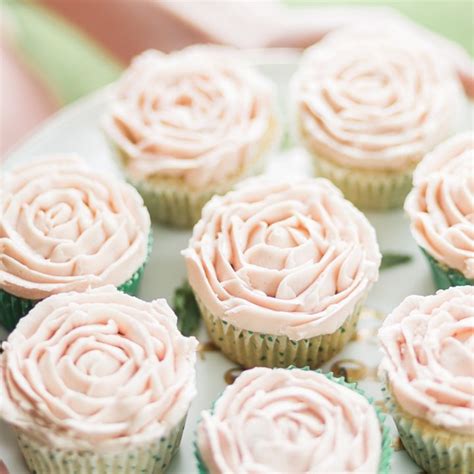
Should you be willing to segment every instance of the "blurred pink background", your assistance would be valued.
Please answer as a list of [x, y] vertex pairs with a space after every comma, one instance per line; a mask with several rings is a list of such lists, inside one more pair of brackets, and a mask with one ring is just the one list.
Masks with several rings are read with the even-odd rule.
[[21, 60], [6, 40], [5, 36], [0, 34], [0, 65], [1, 69], [0, 92], [1, 101], [0, 151], [0, 157], [9, 148], [53, 112], [58, 106], [42, 84], [29, 69], [26, 63]]

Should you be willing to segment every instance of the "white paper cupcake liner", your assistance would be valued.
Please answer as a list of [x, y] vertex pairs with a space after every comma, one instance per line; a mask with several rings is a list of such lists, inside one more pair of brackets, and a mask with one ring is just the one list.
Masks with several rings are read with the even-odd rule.
[[354, 335], [362, 306], [363, 300], [359, 302], [354, 311], [345, 321], [343, 325], [333, 333], [295, 341], [286, 336], [278, 335], [264, 334], [239, 328], [211, 314], [197, 296], [196, 297], [200, 310], [210, 336], [215, 345], [231, 360], [247, 368], [260, 366], [274, 368], [278, 367], [285, 368], [289, 366], [317, 368], [336, 354], [341, 351]]
[[472, 474], [474, 470], [474, 434], [469, 436], [450, 432], [444, 428], [435, 426], [424, 420], [414, 417], [403, 410], [396, 400], [394, 395], [389, 388], [385, 388], [386, 398], [386, 404], [395, 422], [404, 447], [412, 459], [424, 470], [432, 474], [444, 473], [455, 474]]
[[407, 195], [412, 187], [412, 178], [413, 168], [407, 171], [395, 172], [380, 172], [369, 170], [346, 168], [319, 157], [313, 157], [314, 167], [316, 175], [326, 178], [333, 182], [343, 193], [345, 198], [349, 200], [357, 207], [366, 210], [382, 211], [394, 208], [401, 208]]
[[185, 422], [185, 417], [169, 434], [144, 445], [128, 447], [121, 451], [116, 453], [99, 454], [92, 451], [69, 451], [51, 448], [40, 443], [23, 432], [17, 432], [18, 443], [30, 471], [37, 474], [156, 474], [164, 472], [169, 465], [180, 444]]
[[202, 190], [195, 190], [187, 188], [184, 184], [178, 185], [170, 181], [165, 180], [153, 182], [128, 180], [136, 188], [141, 195], [153, 221], [174, 227], [185, 228], [191, 228], [200, 219], [202, 210], [205, 204], [216, 194], [221, 195], [231, 190], [235, 184], [247, 177], [259, 174], [264, 170], [265, 164], [265, 160], [263, 156], [257, 160], [253, 165], [243, 170], [236, 176], [224, 181], [218, 185]]
[[281, 137], [281, 131], [279, 125], [280, 120], [275, 117], [266, 134], [262, 138], [260, 145], [253, 161], [232, 175], [204, 189], [192, 189], [186, 184], [169, 178], [156, 176], [152, 179], [144, 179], [138, 180], [127, 174], [126, 165], [128, 158], [125, 152], [109, 139], [107, 139], [117, 160], [123, 167], [127, 179], [140, 193], [153, 221], [159, 223], [173, 227], [184, 228], [191, 228], [200, 219], [203, 206], [215, 195], [221, 195], [227, 193], [240, 181], [248, 177], [260, 174], [265, 170], [267, 158], [278, 147]]
[[200, 218], [202, 209], [206, 202], [215, 194], [221, 194], [226, 192], [228, 188], [215, 189], [198, 192], [189, 190], [183, 187], [179, 188], [171, 185], [162, 184], [151, 184], [145, 181], [137, 182], [130, 181], [140, 193], [150, 213], [152, 220], [156, 222], [174, 227], [189, 228], [193, 226]]

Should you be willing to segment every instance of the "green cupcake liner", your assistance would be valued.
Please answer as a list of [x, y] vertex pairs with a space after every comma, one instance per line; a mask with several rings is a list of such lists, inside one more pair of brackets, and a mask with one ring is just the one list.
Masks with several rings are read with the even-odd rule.
[[451, 433], [441, 427], [437, 427], [424, 420], [414, 417], [403, 410], [388, 385], [382, 389], [386, 393], [385, 402], [396, 424], [402, 444], [410, 456], [424, 471], [434, 474], [442, 473], [457, 474], [472, 474], [474, 470], [474, 436]]
[[[40, 300], [33, 300], [19, 297], [0, 289], [0, 325], [4, 327], [7, 331], [12, 331], [17, 325], [19, 320], [27, 314]], [[117, 288], [121, 291], [130, 295], [137, 296], [144, 271], [146, 265], [153, 246], [153, 237], [151, 231], [148, 240], [148, 245], [147, 254], [145, 260], [139, 269], [133, 274], [131, 278]]]
[[[322, 374], [332, 381], [355, 391], [367, 399], [374, 409], [382, 432], [381, 458], [379, 463], [378, 474], [386, 474], [390, 473], [390, 465], [392, 453], [392, 441], [389, 429], [385, 422], [386, 417], [374, 403], [373, 398], [366, 395], [364, 391], [357, 386], [357, 383], [350, 383], [345, 380], [344, 377], [335, 377], [332, 372], [324, 372], [319, 369], [313, 371]], [[197, 441], [197, 431], [195, 432], [194, 452], [199, 474], [209, 474], [209, 473], [200, 453]], [[299, 369], [302, 370], [313, 370], [308, 367], [299, 368], [294, 366], [289, 366], [287, 370]], [[221, 393], [212, 404], [209, 412], [212, 414], [216, 403], [222, 394]], [[200, 419], [197, 424], [200, 425]]]
[[51, 448], [22, 432], [17, 432], [18, 443], [27, 465], [31, 472], [38, 474], [143, 474], [157, 474], [165, 472], [172, 460], [180, 445], [186, 417], [184, 417], [169, 433], [148, 443], [135, 446], [128, 446], [119, 452], [101, 454], [90, 451], [76, 451]]
[[474, 285], [474, 280], [467, 278], [458, 270], [450, 268], [434, 259], [426, 250], [420, 247], [422, 251], [429, 263], [434, 282], [438, 289], [447, 289], [453, 286], [461, 286]]

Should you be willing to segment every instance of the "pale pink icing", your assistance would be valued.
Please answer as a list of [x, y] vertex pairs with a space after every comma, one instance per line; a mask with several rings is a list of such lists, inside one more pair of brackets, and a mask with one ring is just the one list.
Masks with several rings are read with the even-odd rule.
[[176, 317], [164, 299], [146, 302], [125, 294], [110, 285], [82, 293], [65, 293], [49, 297], [41, 302], [22, 320], [3, 345], [4, 352], [0, 357], [0, 416], [8, 423], [45, 443], [60, 449], [92, 449], [96, 452], [113, 452], [131, 444], [146, 443], [160, 438], [183, 419], [195, 394], [195, 359], [196, 339], [183, 337], [176, 327]]
[[276, 335], [285, 335], [295, 340], [335, 332], [364, 298], [373, 283], [377, 280], [380, 255], [374, 230], [363, 214], [341, 196], [341, 192], [325, 179], [277, 180], [262, 177], [244, 181], [236, 190], [222, 197], [215, 197], [205, 206], [201, 219], [195, 227], [188, 248], [184, 251], [190, 284], [196, 294], [214, 315], [243, 329]]
[[152, 49], [138, 56], [118, 83], [110, 109], [105, 118], [105, 130], [108, 136], [127, 156], [126, 165], [127, 171], [133, 179], [149, 179], [157, 176], [182, 179], [189, 187], [202, 188], [240, 172], [263, 154], [277, 136], [274, 87], [269, 81], [241, 61], [234, 50], [209, 46], [196, 46], [166, 55]]
[[435, 425], [463, 434], [473, 434], [474, 420], [474, 287], [454, 287], [427, 297], [413, 296], [408, 297], [388, 316], [379, 332], [379, 337], [384, 355], [381, 365], [382, 372], [385, 372], [396, 399], [403, 409], [414, 416], [424, 419]]
[[14, 295], [31, 299], [41, 299], [53, 294], [66, 291], [78, 291], [107, 284], [122, 285], [137, 271], [146, 258], [150, 226], [150, 218], [141, 198], [132, 186], [88, 167], [85, 162], [75, 155], [58, 155], [47, 158], [34, 160], [5, 173], [1, 190], [0, 215], [0, 288]]
[[244, 372], [234, 383], [226, 389], [215, 405], [212, 413], [204, 412], [198, 430], [198, 448], [210, 474], [232, 473], [237, 474], [279, 472], [352, 472], [377, 473], [381, 454], [381, 432], [375, 411], [364, 397], [356, 392], [326, 378], [323, 374], [302, 370], [256, 368]]
[[459, 270], [468, 278], [474, 278], [474, 134], [470, 131], [457, 135], [440, 145], [430, 154], [425, 157], [414, 172], [414, 187], [405, 202], [405, 209], [410, 216], [412, 233], [418, 244], [437, 260], [451, 268]]
[[292, 81], [292, 100], [295, 110], [298, 132], [310, 150], [321, 157], [333, 160], [343, 166], [381, 170], [404, 170], [413, 166], [429, 151], [452, 132], [458, 118], [463, 98], [462, 89], [450, 62], [424, 36], [418, 35], [411, 29], [399, 27], [394, 23], [375, 26], [364, 25], [344, 28], [328, 35], [320, 42], [307, 50]]

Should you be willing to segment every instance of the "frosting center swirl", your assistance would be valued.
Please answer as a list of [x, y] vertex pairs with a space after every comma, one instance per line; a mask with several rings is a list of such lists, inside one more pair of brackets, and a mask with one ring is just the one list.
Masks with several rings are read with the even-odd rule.
[[377, 473], [381, 454], [381, 433], [375, 411], [363, 396], [326, 378], [323, 374], [301, 370], [255, 368], [244, 372], [223, 394], [216, 403], [211, 413], [203, 412], [202, 421], [198, 429], [198, 446], [202, 457], [211, 474], [230, 472], [236, 473], [293, 472], [354, 472]]
[[184, 252], [188, 269], [189, 282], [197, 295], [213, 314], [243, 329], [277, 335], [283, 334], [295, 340], [333, 332], [342, 325], [365, 296], [373, 282], [377, 280], [380, 256], [374, 231], [362, 213], [342, 197], [339, 191], [326, 180], [307, 180], [284, 182], [261, 178], [248, 180], [226, 196], [213, 198], [204, 209], [200, 222], [196, 225], [188, 248]]
[[52, 294], [73, 290], [81, 291], [87, 288], [110, 284], [118, 286], [126, 282], [142, 265], [146, 259], [150, 229], [150, 218], [141, 198], [132, 186], [92, 170], [78, 156], [66, 155], [36, 160], [7, 172], [1, 192], [0, 217], [0, 288], [17, 296], [35, 300], [44, 298]]
[[163, 435], [183, 419], [195, 393], [194, 370], [196, 339], [183, 337], [176, 328], [176, 317], [164, 300], [158, 300], [148, 303], [129, 296], [109, 286], [81, 293], [66, 293], [50, 297], [37, 304], [27, 317], [23, 318], [3, 346], [4, 352], [0, 359], [0, 385], [1, 391], [0, 414], [7, 422], [44, 442], [65, 449], [91, 449], [109, 452], [118, 450], [130, 443], [146, 443]]
[[329, 34], [305, 52], [300, 66], [293, 78], [291, 86], [298, 132], [305, 143], [314, 154], [334, 161], [339, 165], [360, 169], [392, 171], [405, 170], [413, 166], [438, 143], [447, 137], [456, 123], [463, 99], [462, 88], [450, 63], [425, 38], [410, 31], [393, 25], [375, 26], [360, 25], [341, 29]]
[[148, 51], [137, 57], [117, 85], [113, 102], [104, 122], [106, 133], [125, 155], [125, 165], [131, 177], [138, 180], [162, 177], [181, 180], [194, 189], [217, 184], [223, 179], [235, 176], [261, 156], [275, 140], [278, 134], [274, 101], [275, 95], [272, 85], [261, 75], [239, 60], [237, 53], [229, 49], [209, 46], [196, 46], [166, 55], [156, 51]]

